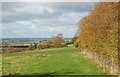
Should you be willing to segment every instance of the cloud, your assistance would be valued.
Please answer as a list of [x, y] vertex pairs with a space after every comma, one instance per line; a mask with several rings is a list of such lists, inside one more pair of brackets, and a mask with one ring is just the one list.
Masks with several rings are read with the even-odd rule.
[[[5, 0], [2, 2], [105, 2], [105, 0]], [[119, 2], [119, 0], [107, 0], [107, 2]]]
[[[14, 22], [20, 20], [18, 21], [25, 20], [38, 19], [45, 18], [49, 18], [58, 16], [65, 12], [85, 12], [89, 10], [93, 7], [93, 3], [88, 3], [84, 2], [78, 3], [65, 3], [67, 2], [61, 3], [56, 2], [58, 3], [36, 3], [32, 2], [34, 3], [27, 2], [29, 3], [18, 2], [20, 3], [16, 2], [3, 2], [2, 7], [3, 11], [2, 9], [3, 15], [3, 23]], [[89, 7], [86, 7], [87, 6]]]
[[77, 29], [77, 27], [76, 25], [81, 18], [89, 14], [88, 13], [88, 12], [93, 9], [93, 3], [81, 2], [73, 3], [67, 2], [61, 3], [63, 2], [51, 2], [47, 3], [25, 2], [18, 2], [20, 3], [14, 2], [3, 2], [2, 9], [2, 13], [3, 13], [2, 17], [3, 29], [3, 37], [6, 38], [16, 38], [29, 37], [34, 38], [51, 37], [57, 34], [58, 33], [63, 33], [65, 37], [73, 37]]

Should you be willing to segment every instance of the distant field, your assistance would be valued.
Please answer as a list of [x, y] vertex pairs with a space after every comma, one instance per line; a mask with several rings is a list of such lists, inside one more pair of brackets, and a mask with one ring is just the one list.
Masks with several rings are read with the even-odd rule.
[[2, 74], [4, 75], [8, 75], [8, 73], [16, 74], [21, 75], [106, 75], [108, 74], [104, 72], [103, 73], [102, 68], [99, 68], [88, 60], [84, 58], [83, 57], [82, 55], [78, 53], [76, 49], [73, 48], [73, 46], [68, 46], [70, 47], [60, 48], [47, 49], [32, 51], [28, 51], [15, 53], [9, 54], [3, 54], [2, 57], [3, 61], [2, 59]]

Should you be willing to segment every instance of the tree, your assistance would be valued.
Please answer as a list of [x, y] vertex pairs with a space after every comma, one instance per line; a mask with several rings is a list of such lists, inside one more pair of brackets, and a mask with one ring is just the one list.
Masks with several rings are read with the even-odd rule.
[[65, 43], [66, 45], [65, 41], [61, 38], [63, 38], [62, 34], [58, 34], [57, 36], [53, 37], [46, 42], [46, 44], [51, 44], [55, 46], [53, 47], [59, 47], [66, 46]]

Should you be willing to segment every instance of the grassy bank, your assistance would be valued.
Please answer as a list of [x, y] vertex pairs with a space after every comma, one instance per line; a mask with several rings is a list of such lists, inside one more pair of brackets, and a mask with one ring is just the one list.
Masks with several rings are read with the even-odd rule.
[[84, 58], [83, 57], [82, 55], [78, 53], [76, 49], [73, 48], [73, 46], [68, 46], [70, 47], [61, 48], [45, 49], [41, 50], [29, 51], [22, 52], [9, 54], [3, 54], [2, 57], [3, 61], [1, 62], [3, 63], [2, 68], [2, 74], [4, 75], [8, 75], [8, 73], [15, 74], [15, 73], [19, 75], [104, 75], [107, 73], [102, 72], [102, 68], [99, 68], [88, 60]]

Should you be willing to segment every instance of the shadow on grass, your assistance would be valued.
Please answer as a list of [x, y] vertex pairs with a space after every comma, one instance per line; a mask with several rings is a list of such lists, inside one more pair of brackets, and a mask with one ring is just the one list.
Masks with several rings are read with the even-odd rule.
[[[4, 75], [1, 77], [119, 77], [116, 75], [69, 75], [69, 74], [74, 73], [76, 72], [70, 72], [60, 73], [60, 74], [59, 76], [59, 72], [51, 72], [49, 73], [42, 74], [40, 73], [34, 73], [31, 75], [21, 75], [18, 73], [13, 74], [15, 75]], [[68, 75], [64, 75], [64, 74], [68, 74]], [[55, 75], [56, 74], [58, 75]], [[61, 74], [62, 74], [62, 75], [61, 76]]]
[[[34, 73], [34, 75], [21, 75], [18, 73], [17, 73], [14, 75], [4, 75], [1, 77], [119, 77], [116, 75], [52, 75], [57, 73], [58, 72], [53, 72], [51, 73], [42, 74], [38, 73]], [[72, 72], [65, 72], [68, 73], [74, 73]]]
[[45, 74], [43, 75], [10, 75], [12, 76], [5, 75], [1, 77], [119, 77], [116, 75], [53, 75]]
[[35, 75], [40, 75], [45, 76], [49, 76], [58, 72], [52, 72], [50, 73], [41, 74], [39, 73], [32, 73]]

